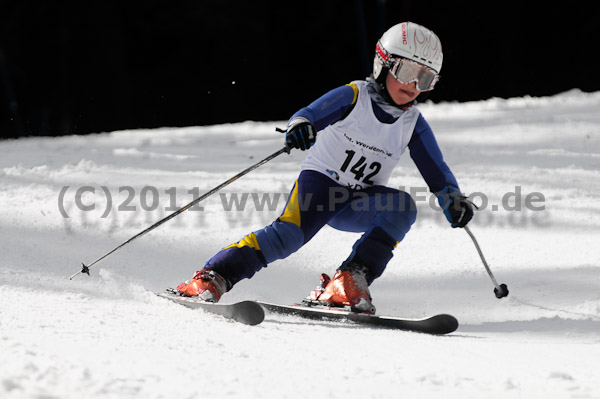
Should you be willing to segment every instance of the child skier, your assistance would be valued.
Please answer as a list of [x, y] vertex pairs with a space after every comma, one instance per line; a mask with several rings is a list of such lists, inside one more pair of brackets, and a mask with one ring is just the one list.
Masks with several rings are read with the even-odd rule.
[[385, 186], [406, 147], [431, 191], [435, 193], [447, 219], [453, 227], [464, 227], [473, 216], [472, 205], [461, 192], [454, 176], [444, 161], [431, 129], [414, 103], [420, 93], [432, 90], [439, 78], [443, 57], [440, 39], [428, 28], [406, 21], [394, 26], [384, 33], [376, 45], [373, 74], [364, 81], [356, 81], [333, 90], [294, 114], [289, 121], [285, 139], [288, 147], [309, 150], [282, 215], [270, 225], [249, 235], [223, 249], [207, 261], [203, 269], [195, 273], [191, 282], [182, 283], [176, 288], [184, 295], [197, 296], [206, 301], [216, 302], [240, 280], [248, 278], [271, 262], [285, 258], [302, 247], [326, 224], [339, 230], [363, 233], [331, 280], [326, 274], [321, 274], [322, 288], [311, 293], [311, 299], [330, 306], [350, 306], [354, 311], [375, 313], [368, 287], [383, 272], [393, 255], [392, 251], [409, 230], [416, 219], [416, 205], [408, 193]]

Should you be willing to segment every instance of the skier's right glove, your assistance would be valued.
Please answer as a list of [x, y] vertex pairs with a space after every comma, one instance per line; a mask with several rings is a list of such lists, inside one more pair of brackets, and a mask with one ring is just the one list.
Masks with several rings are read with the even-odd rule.
[[297, 148], [303, 151], [308, 149], [316, 142], [316, 130], [312, 124], [306, 118], [298, 117], [290, 121], [286, 133], [285, 140], [288, 148]]

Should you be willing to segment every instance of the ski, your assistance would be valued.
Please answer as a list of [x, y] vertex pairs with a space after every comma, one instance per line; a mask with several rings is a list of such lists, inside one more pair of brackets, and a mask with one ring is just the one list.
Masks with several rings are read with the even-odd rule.
[[457, 329], [459, 324], [457, 320], [454, 316], [446, 314], [441, 314], [419, 319], [414, 319], [385, 316], [380, 316], [364, 313], [358, 313], [342, 308], [329, 307], [318, 305], [297, 304], [291, 305], [284, 305], [262, 302], [257, 302], [263, 306], [266, 310], [277, 313], [299, 316], [304, 318], [343, 321], [349, 321], [360, 324], [375, 326], [393, 329], [439, 335], [449, 334]]
[[201, 309], [206, 312], [222, 316], [225, 318], [248, 325], [253, 326], [261, 323], [264, 319], [265, 315], [263, 307], [256, 302], [247, 300], [231, 304], [226, 304], [206, 302], [194, 297], [183, 296], [171, 289], [168, 289], [164, 292], [155, 293], [158, 296], [164, 298], [193, 309]]

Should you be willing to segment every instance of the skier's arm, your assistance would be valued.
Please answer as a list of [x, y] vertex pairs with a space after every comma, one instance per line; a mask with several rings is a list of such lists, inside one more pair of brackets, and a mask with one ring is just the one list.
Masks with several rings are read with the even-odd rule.
[[435, 193], [443, 190], [449, 186], [457, 190], [459, 189], [457, 181], [451, 170], [445, 162], [432, 130], [427, 121], [420, 114], [408, 146], [410, 151], [410, 155], [431, 191]]
[[322, 96], [306, 107], [302, 108], [291, 117], [289, 125], [293, 126], [295, 122], [302, 120], [307, 121], [313, 125], [317, 131], [319, 131], [332, 124], [344, 118], [354, 105], [358, 95], [358, 89], [355, 84], [351, 83], [332, 90]]
[[435, 193], [447, 219], [451, 224], [452, 227], [463, 227], [470, 221], [473, 216], [473, 211], [471, 203], [461, 193], [456, 179], [452, 172], [444, 160], [440, 149], [435, 138], [431, 127], [420, 114], [409, 144], [410, 155], [432, 192]]

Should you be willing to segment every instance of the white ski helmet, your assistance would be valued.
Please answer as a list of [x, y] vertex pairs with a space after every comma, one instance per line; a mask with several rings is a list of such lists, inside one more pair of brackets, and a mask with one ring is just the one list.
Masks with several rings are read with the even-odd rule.
[[410, 22], [404, 22], [393, 26], [384, 33], [377, 43], [373, 71], [373, 76], [378, 82], [383, 83], [387, 74], [386, 72], [392, 67], [392, 58], [402, 57], [432, 69], [437, 75], [441, 71], [443, 56], [441, 42], [435, 33], [428, 29], [420, 25]]

